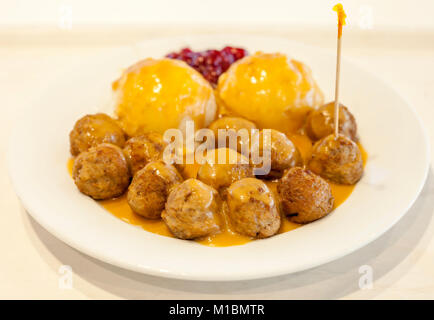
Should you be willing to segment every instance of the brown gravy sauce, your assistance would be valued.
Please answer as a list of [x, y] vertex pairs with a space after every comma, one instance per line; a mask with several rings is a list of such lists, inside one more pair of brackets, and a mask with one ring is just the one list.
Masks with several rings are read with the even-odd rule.
[[[117, 198], [108, 200], [98, 201], [105, 209], [118, 218], [130, 224], [138, 226], [149, 232], [164, 236], [173, 237], [169, 229], [162, 220], [152, 220], [146, 219], [134, 213], [129, 206], [126, 199], [126, 194]], [[241, 235], [231, 230], [225, 210], [223, 210], [223, 227], [221, 233], [202, 239], [195, 241], [203, 245], [218, 247], [241, 245], [254, 240], [246, 236]], [[299, 150], [304, 160], [309, 159], [311, 154], [312, 147], [312, 143], [306, 135], [296, 135], [288, 136]], [[329, 182], [335, 199], [335, 208], [344, 202], [354, 190], [355, 186], [340, 185]], [[293, 230], [302, 226], [302, 225], [291, 222], [286, 217], [282, 215], [281, 226], [279, 233], [284, 233]], [[274, 194], [276, 193], [276, 187], [277, 183], [273, 181], [266, 181], [267, 184]], [[360, 142], [358, 145], [361, 150], [364, 164], [366, 163], [367, 158], [367, 154]], [[67, 164], [69, 173], [72, 174], [72, 170], [74, 159], [71, 158]], [[194, 177], [197, 171], [195, 166], [188, 172], [188, 176]]]

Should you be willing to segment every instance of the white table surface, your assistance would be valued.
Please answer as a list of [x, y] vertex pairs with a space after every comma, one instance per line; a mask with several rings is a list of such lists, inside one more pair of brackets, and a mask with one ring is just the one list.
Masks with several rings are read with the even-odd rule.
[[[102, 54], [109, 47], [128, 44], [150, 37], [155, 31], [142, 29], [118, 34], [99, 32], [91, 34], [79, 33], [52, 33], [48, 34], [32, 31], [0, 32], [0, 204], [0, 298], [61, 299], [115, 299], [119, 298], [168, 299], [337, 299], [401, 299], [434, 299], [434, 186], [433, 163], [424, 189], [413, 207], [399, 223], [379, 239], [350, 255], [317, 268], [296, 274], [261, 280], [223, 283], [195, 282], [171, 280], [134, 273], [105, 264], [74, 250], [47, 232], [25, 212], [13, 190], [7, 175], [6, 156], [9, 133], [23, 109], [31, 107], [31, 102], [44, 88], [44, 80], [57, 68], [85, 59], [87, 55]], [[400, 91], [414, 106], [424, 122], [432, 142], [434, 138], [434, 33], [414, 34], [408, 32], [404, 34], [383, 32], [356, 32], [346, 35], [343, 52], [345, 56], [358, 60], [361, 64], [374, 71]], [[314, 30], [285, 33], [276, 28], [261, 31], [245, 28], [240, 32], [264, 34], [278, 34], [296, 40], [333, 49], [335, 44], [332, 34], [323, 34]], [[359, 289], [359, 268], [362, 264], [372, 266], [374, 282], [372, 289]], [[73, 285], [71, 289], [59, 288], [59, 268], [63, 265], [70, 265], [73, 271]], [[193, 28], [170, 29], [160, 34], [180, 34], [184, 32], [193, 33]]]

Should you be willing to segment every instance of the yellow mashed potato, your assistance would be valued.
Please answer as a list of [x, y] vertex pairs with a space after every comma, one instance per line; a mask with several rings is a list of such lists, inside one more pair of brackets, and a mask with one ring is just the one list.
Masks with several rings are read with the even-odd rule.
[[116, 94], [116, 112], [121, 126], [129, 136], [133, 136], [151, 131], [162, 133], [169, 128], [176, 128], [185, 129], [185, 120], [194, 120], [196, 130], [205, 127], [216, 118], [216, 104], [213, 90], [209, 83], [199, 73], [182, 61], [167, 59], [145, 59], [128, 68], [117, 81], [113, 83], [113, 89]]
[[260, 52], [244, 58], [231, 65], [227, 72], [220, 76], [218, 84], [217, 93], [221, 102], [228, 111], [254, 122], [261, 128], [271, 128], [287, 133], [293, 133], [302, 127], [308, 112], [323, 103], [323, 95], [313, 78], [310, 69], [302, 63], [288, 58], [280, 53], [268, 54]]

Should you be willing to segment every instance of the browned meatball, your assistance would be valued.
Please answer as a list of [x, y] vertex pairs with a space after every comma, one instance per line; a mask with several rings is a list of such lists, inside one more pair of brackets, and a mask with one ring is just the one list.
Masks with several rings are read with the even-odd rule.
[[314, 221], [323, 217], [332, 211], [334, 203], [334, 198], [331, 192], [330, 186], [326, 181], [309, 170], [298, 167], [294, 167], [287, 171], [283, 177], [278, 182], [277, 188], [281, 203], [281, 207], [284, 213], [288, 216], [290, 220], [296, 223], [308, 223]]
[[[243, 178], [249, 177], [253, 177], [253, 170], [250, 165], [247, 158], [245, 158], [240, 154], [234, 150], [226, 148], [218, 148], [220, 149], [210, 150], [206, 156], [206, 163], [200, 166], [197, 175], [198, 179], [207, 184], [220, 191], [225, 188], [229, 187], [234, 182]], [[218, 153], [222, 151], [222, 155], [226, 154], [226, 158], [223, 157], [223, 163], [219, 163]]]
[[246, 178], [235, 182], [228, 188], [227, 193], [228, 215], [233, 229], [237, 232], [241, 234], [256, 238], [264, 238], [269, 237], [278, 232], [281, 222], [279, 213], [276, 207], [275, 200], [272, 193], [263, 181], [253, 178]]
[[151, 132], [138, 136], [130, 138], [126, 143], [124, 148], [124, 152], [131, 171], [133, 175], [151, 161], [158, 160], [162, 159], [163, 152], [167, 144], [165, 143], [161, 134], [153, 132]]
[[[299, 151], [290, 139], [283, 133], [273, 129], [270, 129], [270, 139], [264, 139], [264, 132], [262, 129], [259, 133], [259, 139], [255, 141], [259, 142], [258, 148], [260, 155], [265, 156], [264, 150], [267, 150], [271, 153], [269, 158], [271, 170], [266, 176], [268, 178], [280, 178], [285, 170], [293, 167], [302, 165], [302, 159]], [[258, 176], [262, 178], [262, 175]]]
[[173, 189], [169, 196], [165, 206], [165, 211], [162, 212], [162, 217], [169, 229], [177, 238], [184, 239], [194, 239], [215, 234], [219, 232], [221, 223], [220, 218], [220, 208], [221, 206], [218, 194], [216, 190], [196, 179], [188, 179]]
[[130, 176], [128, 166], [125, 158], [120, 148], [111, 144], [102, 144], [91, 148], [87, 151], [83, 152], [75, 159], [73, 169], [73, 178], [79, 190], [83, 193], [95, 199], [109, 199], [121, 195], [126, 189], [130, 181]]
[[182, 182], [182, 178], [176, 169], [171, 165], [166, 164], [162, 161], [154, 161], [149, 163], [142, 169], [137, 172], [132, 181], [128, 189], [127, 200], [130, 207], [135, 213], [149, 219], [159, 219], [163, 210], [169, 193], [173, 187]]
[[[253, 129], [256, 129], [256, 125], [252, 122], [243, 118], [237, 117], [223, 117], [212, 122], [209, 127], [214, 133], [218, 146], [231, 147], [228, 143], [228, 139], [224, 136], [219, 136], [218, 130], [227, 130], [229, 135], [231, 134], [229, 130], [232, 129], [237, 133], [242, 129], [246, 129], [246, 137], [241, 134], [237, 141], [236, 150], [241, 153], [243, 150], [243, 146], [245, 143], [246, 157], [249, 150], [249, 142], [251, 133]], [[245, 139], [240, 139], [242, 137]]]
[[116, 121], [106, 114], [100, 113], [92, 115], [87, 115], [78, 120], [75, 124], [73, 129], [70, 133], [70, 152], [74, 157], [82, 152], [86, 151], [90, 148], [102, 143], [110, 143], [118, 146], [122, 148], [125, 143], [125, 135], [123, 131]]
[[341, 134], [336, 139], [335, 135], [330, 135], [315, 143], [313, 148], [312, 157], [308, 165], [312, 171], [329, 180], [341, 184], [354, 184], [359, 181], [363, 173], [363, 166], [362, 155], [360, 150], [356, 143]]
[[[330, 102], [311, 112], [307, 118], [306, 125], [306, 132], [311, 139], [315, 141], [334, 133], [334, 102]], [[339, 133], [344, 135], [354, 141], [358, 141], [357, 134], [357, 126], [355, 118], [345, 105], [340, 104], [339, 109]]]

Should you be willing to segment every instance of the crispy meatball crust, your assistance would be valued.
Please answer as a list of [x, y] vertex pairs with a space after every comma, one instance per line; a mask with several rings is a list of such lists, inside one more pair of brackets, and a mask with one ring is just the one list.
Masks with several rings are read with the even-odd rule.
[[[207, 184], [220, 191], [225, 188], [229, 187], [234, 182], [243, 178], [249, 177], [253, 177], [253, 169], [246, 158], [234, 150], [226, 148], [221, 148], [212, 150], [206, 155], [207, 161], [198, 169], [197, 178], [206, 184]], [[226, 163], [218, 163], [218, 152], [223, 149], [227, 153]], [[235, 163], [229, 163], [229, 159], [233, 159]], [[246, 164], [241, 160], [245, 159]]]
[[[274, 129], [270, 129], [271, 136], [270, 137], [270, 141], [264, 141], [264, 133], [262, 129], [259, 133], [259, 139], [257, 140], [259, 143], [259, 151], [262, 156], [265, 149], [270, 151], [270, 162], [271, 170], [269, 174], [264, 177], [269, 178], [280, 178], [283, 174], [284, 171], [295, 166], [301, 166], [303, 162], [299, 150], [295, 146], [291, 140], [283, 133]], [[258, 176], [262, 178], [264, 176]]]
[[73, 129], [70, 133], [70, 151], [73, 156], [76, 156], [82, 152], [86, 151], [90, 148], [102, 143], [110, 143], [118, 146], [122, 148], [125, 143], [125, 134], [121, 128], [114, 119], [107, 115], [102, 113], [98, 113], [93, 115], [87, 115], [78, 120], [75, 124]]
[[145, 167], [146, 164], [152, 161], [158, 160], [162, 159], [163, 152], [167, 144], [165, 143], [161, 134], [153, 132], [148, 133], [130, 138], [126, 143], [124, 149], [124, 153], [130, 168], [131, 173], [134, 175], [136, 172]]
[[308, 165], [311, 170], [317, 174], [336, 183], [351, 185], [359, 181], [363, 173], [363, 164], [362, 155], [360, 150], [356, 143], [343, 135], [339, 135], [336, 139], [334, 135], [330, 135], [315, 143], [313, 148], [312, 157]]
[[170, 230], [177, 238], [184, 239], [194, 239], [208, 236], [220, 232], [220, 211], [221, 205], [218, 193], [215, 189], [207, 185], [196, 179], [188, 179], [173, 189], [170, 193], [163, 212], [161, 216]]
[[263, 181], [253, 178], [246, 178], [235, 182], [228, 188], [227, 193], [228, 214], [231, 224], [235, 231], [241, 234], [256, 238], [267, 238], [277, 233], [280, 227], [281, 222], [279, 213], [276, 206], [275, 200], [272, 193]]
[[[216, 120], [210, 124], [209, 129], [212, 130], [218, 143], [217, 145], [231, 147], [227, 145], [227, 141], [226, 137], [219, 137], [218, 130], [228, 130], [232, 129], [237, 132], [242, 129], [246, 129], [248, 133], [248, 139], [251, 134], [253, 129], [256, 129], [256, 125], [252, 122], [246, 119], [238, 117], [232, 117], [226, 116], [228, 117], [223, 117]], [[246, 149], [248, 153], [248, 140], [244, 141], [241, 139], [237, 139], [237, 151], [241, 153], [242, 149], [243, 143], [247, 143]]]
[[175, 168], [171, 165], [166, 164], [162, 161], [154, 161], [149, 163], [142, 169], [137, 172], [132, 181], [128, 189], [127, 198], [128, 204], [135, 213], [149, 219], [159, 219], [163, 210], [169, 193], [173, 187], [182, 182], [182, 177]]
[[[334, 102], [330, 102], [311, 112], [307, 118], [306, 123], [306, 132], [313, 141], [316, 141], [329, 135], [334, 133]], [[339, 133], [345, 135], [350, 139], [357, 142], [358, 139], [357, 134], [357, 124], [354, 116], [344, 105], [340, 104], [339, 109]]]
[[282, 211], [288, 216], [291, 221], [304, 224], [314, 221], [323, 217], [332, 211], [334, 203], [334, 198], [331, 192], [330, 186], [326, 181], [309, 170], [299, 167], [295, 167], [288, 170], [282, 178], [278, 181], [277, 190], [280, 198]]
[[103, 199], [107, 199], [119, 196], [126, 190], [130, 181], [130, 174], [126, 160], [120, 148], [111, 144], [102, 144], [91, 148], [87, 151], [83, 152], [75, 159], [73, 167], [73, 178], [79, 190], [83, 193], [97, 200]]

